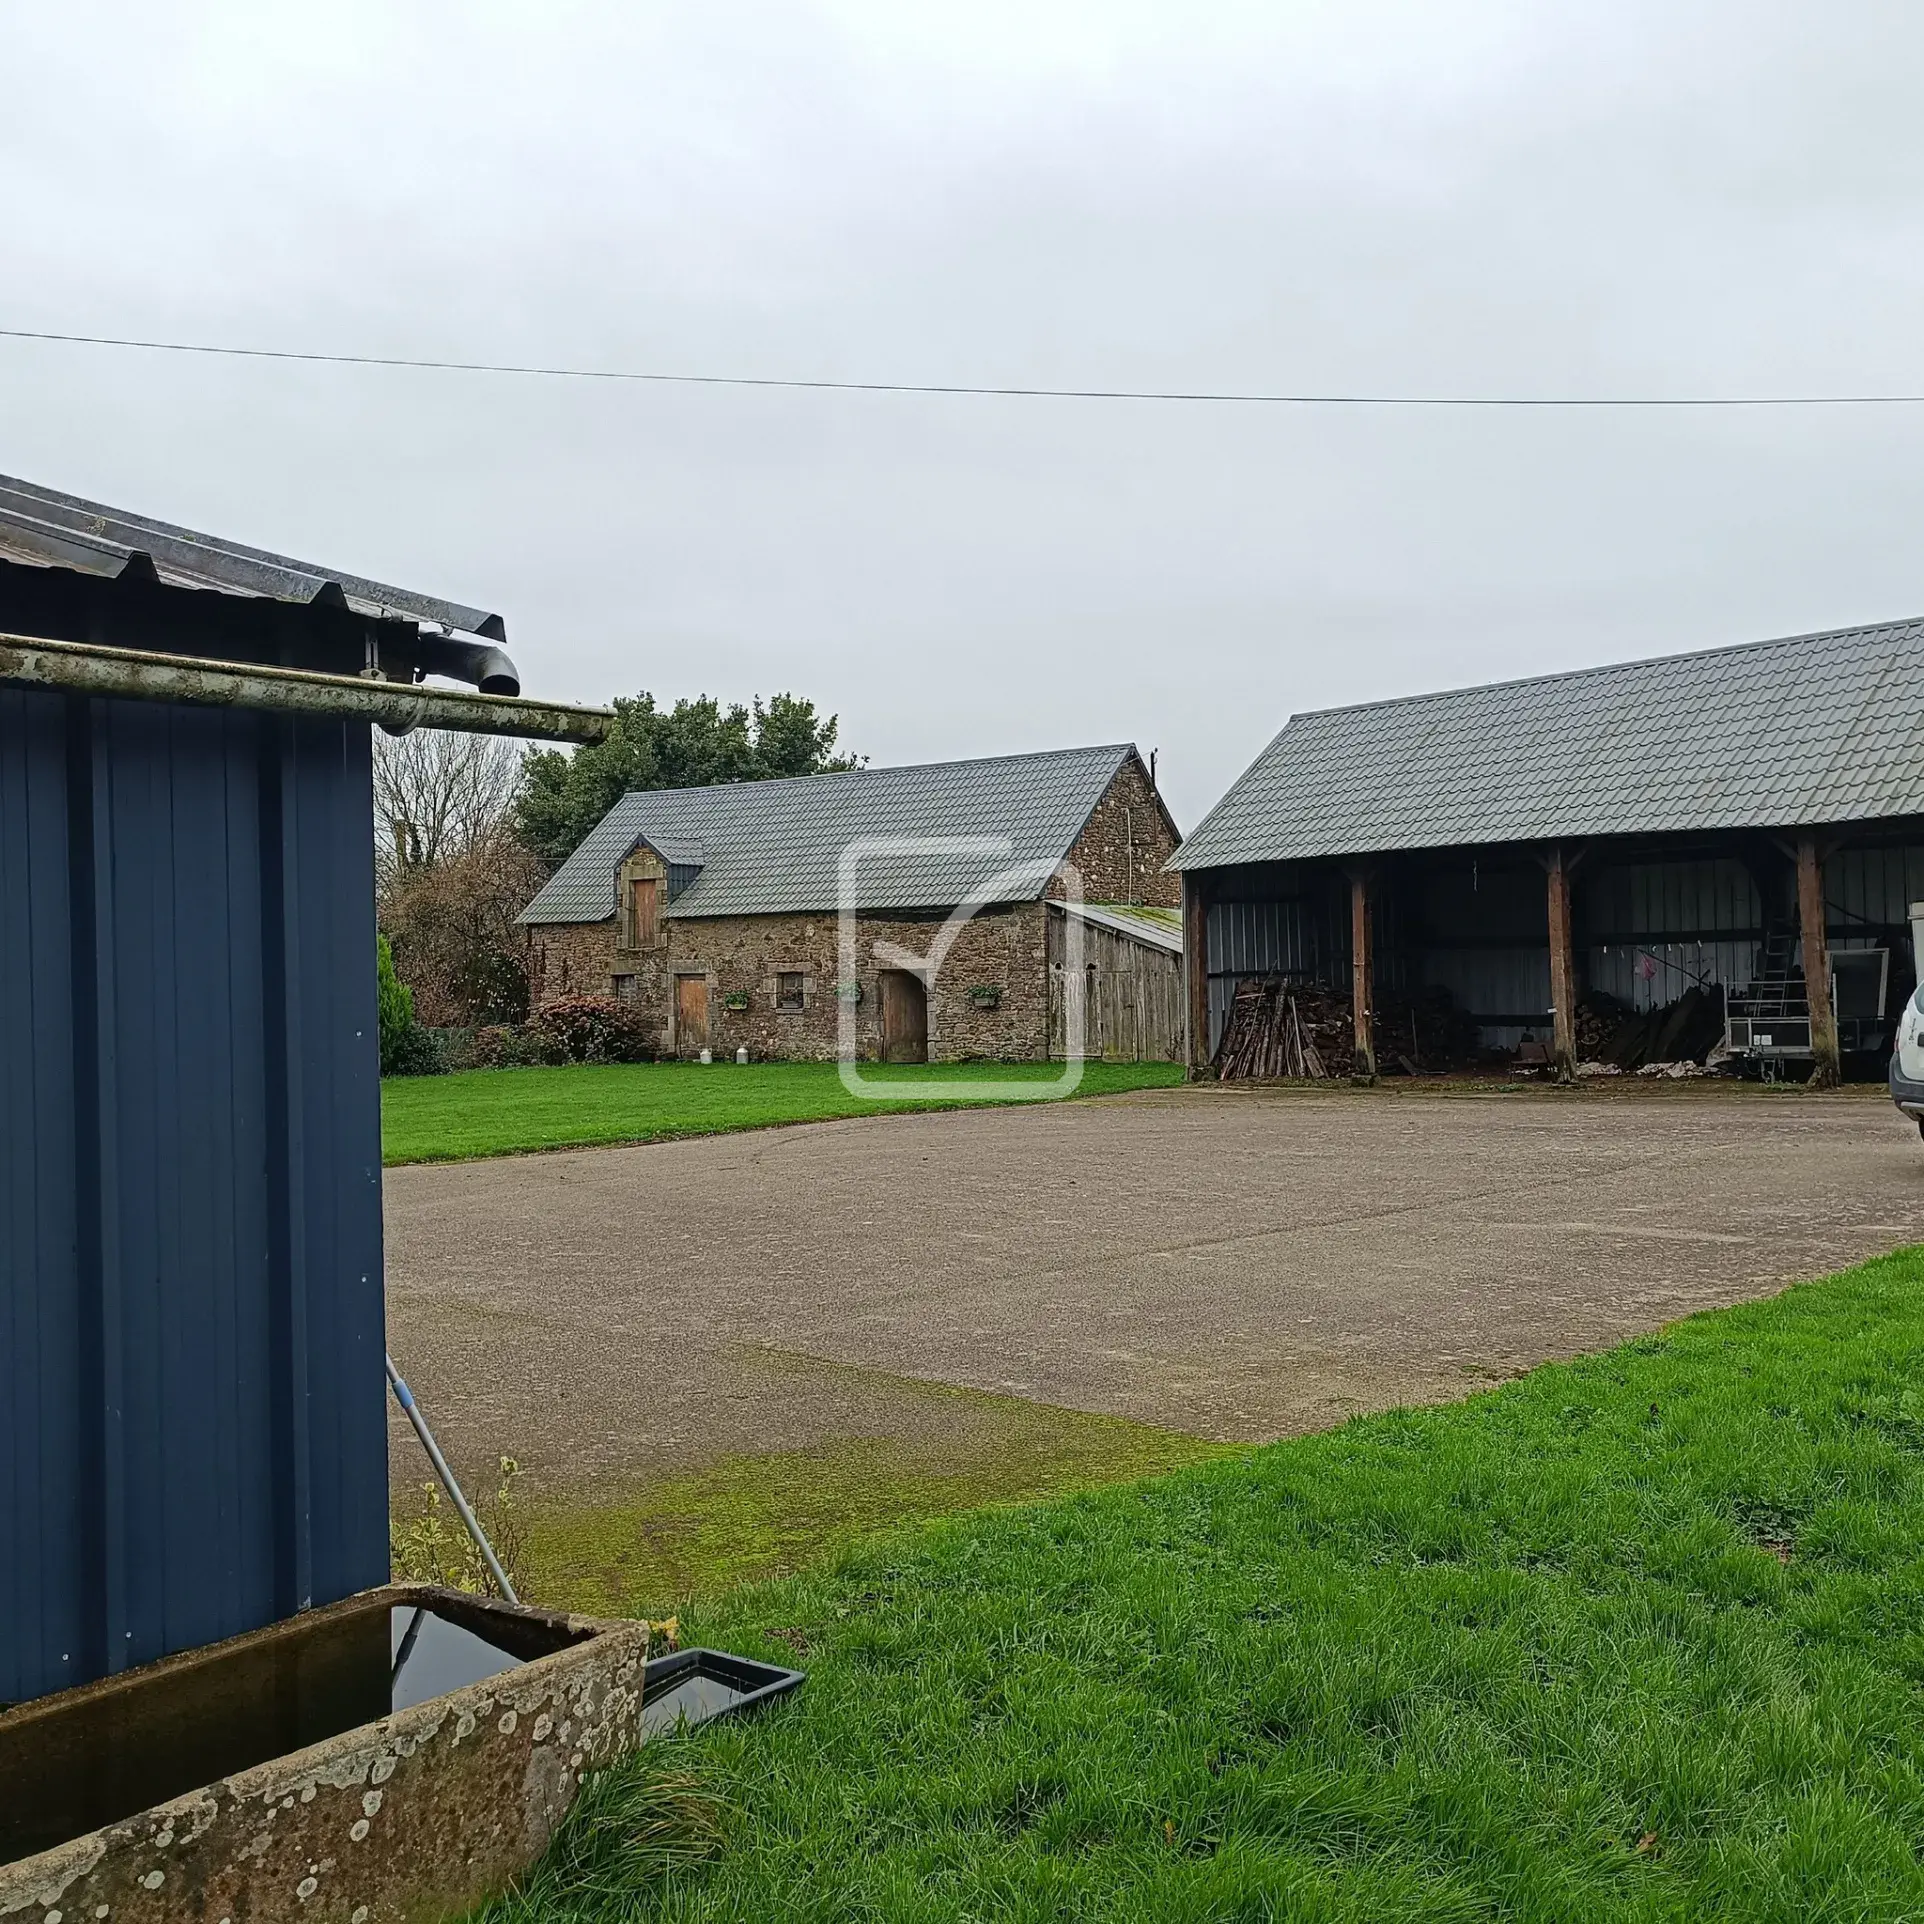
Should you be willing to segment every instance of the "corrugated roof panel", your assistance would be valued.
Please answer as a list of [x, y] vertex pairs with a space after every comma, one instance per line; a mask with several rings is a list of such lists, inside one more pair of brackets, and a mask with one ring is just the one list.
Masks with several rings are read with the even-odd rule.
[[398, 615], [499, 641], [506, 638], [501, 615], [300, 561], [73, 496], [13, 477], [0, 476], [0, 557], [116, 576], [135, 552], [148, 555], [164, 582], [303, 604], [334, 588], [360, 613]]
[[1924, 813], [1924, 621], [1916, 620], [1785, 639], [1294, 716], [1176, 853], [1180, 869], [1455, 845], [1835, 822]]
[[[1111, 746], [627, 795], [596, 827], [519, 918], [529, 924], [601, 920], [614, 914], [614, 872], [640, 839], [659, 849], [694, 843], [701, 849], [701, 873], [667, 911], [674, 917], [835, 911], [842, 852], [861, 839], [1006, 838], [1007, 850], [879, 849], [861, 860], [859, 893], [864, 906], [910, 909], [949, 908], [1011, 866], [1062, 860], [1133, 747]], [[997, 899], [1030, 899], [1041, 894], [1045, 878], [1038, 874]]]
[[1059, 903], [1059, 907], [1089, 923], [1171, 952], [1181, 953], [1184, 945], [1181, 912], [1140, 904], [1078, 903]]

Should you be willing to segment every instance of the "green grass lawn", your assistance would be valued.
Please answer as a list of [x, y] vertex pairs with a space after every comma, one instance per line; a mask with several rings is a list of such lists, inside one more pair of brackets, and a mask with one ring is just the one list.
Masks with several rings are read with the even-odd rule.
[[[441, 1076], [387, 1078], [382, 1086], [384, 1160], [388, 1165], [472, 1158], [554, 1148], [684, 1137], [893, 1110], [941, 1108], [956, 1104], [955, 1084], [990, 1081], [1010, 1084], [1010, 1100], [1034, 1099], [1034, 1085], [1059, 1078], [1064, 1065], [979, 1063], [889, 1067], [865, 1064], [865, 1073], [911, 1083], [916, 1094], [883, 1102], [850, 1095], [834, 1063], [664, 1063], [480, 1070]], [[1089, 1062], [1076, 1093], [1087, 1095], [1178, 1083], [1184, 1074], [1179, 1064]]]
[[683, 1637], [807, 1666], [802, 1692], [763, 1718], [657, 1743], [597, 1782], [545, 1867], [493, 1916], [505, 1920], [1338, 1920], [1892, 1920], [1924, 1916], [1924, 1395], [1924, 1259], [1915, 1251], [1524, 1379], [1459, 1405], [1359, 1419], [1331, 1433], [1072, 1498], [939, 1523], [699, 1608]]

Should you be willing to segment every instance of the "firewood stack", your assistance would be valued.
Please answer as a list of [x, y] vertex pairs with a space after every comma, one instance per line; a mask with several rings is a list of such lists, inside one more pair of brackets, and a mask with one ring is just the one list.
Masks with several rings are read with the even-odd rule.
[[[1273, 977], [1243, 979], [1237, 986], [1215, 1063], [1221, 1080], [1294, 1077], [1347, 1079], [1354, 1069], [1354, 1018], [1348, 997], [1313, 982]], [[1443, 989], [1429, 988], [1415, 997], [1385, 996], [1375, 1012], [1374, 1035], [1379, 1072], [1426, 1073], [1466, 1066], [1476, 1060], [1477, 1032]]]
[[1311, 987], [1276, 978], [1246, 979], [1238, 983], [1217, 1058], [1220, 1079], [1348, 1076], [1353, 1058], [1353, 1040], [1347, 1033], [1347, 1020], [1333, 1025], [1324, 1006], [1331, 998]]
[[1672, 1003], [1638, 1013], [1601, 992], [1594, 992], [1578, 1007], [1577, 1050], [1579, 1061], [1596, 1061], [1630, 1072], [1651, 1063], [1702, 1062], [1723, 1039], [1725, 1031], [1724, 991], [1718, 984], [1693, 987]]

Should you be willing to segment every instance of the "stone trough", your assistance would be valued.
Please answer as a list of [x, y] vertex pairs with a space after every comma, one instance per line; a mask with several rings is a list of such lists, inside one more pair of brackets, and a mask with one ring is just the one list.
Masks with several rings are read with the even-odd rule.
[[0, 1712], [0, 1918], [11, 1924], [252, 1924], [292, 1918], [328, 1924], [398, 1924], [456, 1914], [505, 1886], [535, 1862], [575, 1799], [583, 1774], [631, 1751], [641, 1738], [647, 1626], [547, 1613], [420, 1586], [394, 1585], [361, 1594], [264, 1629]]

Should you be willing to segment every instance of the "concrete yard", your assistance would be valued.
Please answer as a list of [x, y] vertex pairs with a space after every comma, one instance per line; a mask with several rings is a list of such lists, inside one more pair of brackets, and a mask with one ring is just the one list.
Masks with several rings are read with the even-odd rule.
[[[1401, 1402], [1448, 1398], [1558, 1358], [1924, 1238], [1924, 1145], [1878, 1090], [1819, 1097], [1696, 1087], [1462, 1097], [1402, 1088], [1311, 1093], [1199, 1087], [1035, 1108], [868, 1118], [700, 1140], [388, 1171], [390, 1344], [463, 1466], [514, 1453], [544, 1491], [614, 1489], [745, 1453], [805, 1451], [857, 1437], [936, 1447], [972, 1406], [929, 1385], [961, 1386], [1233, 1442], [1272, 1439]], [[410, 1439], [396, 1429], [396, 1482], [424, 1474]]]

